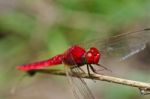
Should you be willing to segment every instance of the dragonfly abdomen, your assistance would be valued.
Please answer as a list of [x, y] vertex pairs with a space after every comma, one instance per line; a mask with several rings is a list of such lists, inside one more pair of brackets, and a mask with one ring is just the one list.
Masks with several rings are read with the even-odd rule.
[[17, 66], [17, 69], [23, 71], [28, 71], [37, 69], [41, 69], [48, 66], [52, 66], [60, 64], [62, 64], [62, 59], [63, 55], [61, 54], [56, 56], [55, 56], [47, 60], [45, 60], [33, 63], [29, 64], [21, 65], [22, 66]]

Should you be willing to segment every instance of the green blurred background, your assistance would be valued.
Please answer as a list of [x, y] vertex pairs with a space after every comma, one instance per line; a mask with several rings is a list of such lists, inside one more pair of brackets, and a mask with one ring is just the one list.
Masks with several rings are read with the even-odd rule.
[[[18, 84], [20, 77], [24, 75], [24, 73], [16, 70], [15, 67], [21, 64], [46, 59], [52, 56], [62, 52], [69, 46], [73, 44], [77, 44], [83, 42], [87, 40], [91, 40], [97, 38], [102, 39], [110, 36], [114, 34], [125, 32], [148, 27], [150, 24], [150, 0], [0, 0], [0, 99], [73, 99], [73, 96], [70, 91], [68, 83], [66, 77], [61, 77], [53, 75], [37, 75], [34, 77], [26, 77]], [[89, 86], [92, 91], [97, 99], [150, 99], [150, 96], [142, 96], [138, 90], [138, 89], [128, 87], [99, 81], [96, 83], [89, 81]], [[147, 82], [150, 81], [148, 70], [149, 68], [145, 66], [146, 69], [139, 69], [134, 70], [134, 68], [123, 69], [115, 68], [117, 74], [121, 74], [125, 77], [132, 79], [139, 80]], [[17, 88], [15, 92], [11, 92], [15, 85]], [[130, 71], [132, 73], [130, 76]]]

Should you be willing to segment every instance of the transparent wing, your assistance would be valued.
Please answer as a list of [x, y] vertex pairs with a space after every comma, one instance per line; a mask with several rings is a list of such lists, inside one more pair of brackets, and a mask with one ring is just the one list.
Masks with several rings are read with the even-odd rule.
[[123, 33], [119, 35], [113, 36], [109, 38], [107, 38], [103, 40], [94, 40], [86, 42], [86, 44], [82, 46], [86, 47], [84, 48], [95, 47], [99, 49], [101, 53], [103, 58], [113, 57], [114, 58], [118, 58], [122, 60], [124, 60], [130, 57], [131, 56], [132, 56], [145, 49], [146, 47], [147, 42], [149, 42], [150, 37], [150, 33], [149, 28], [145, 29], [144, 29], [132, 32], [124, 33]]
[[[73, 69], [69, 69], [67, 68], [69, 67], [65, 66], [66, 75], [67, 75], [69, 82], [73, 91], [73, 93], [77, 99], [95, 99], [92, 93], [88, 87], [86, 83], [83, 78], [81, 78], [79, 74], [80, 74], [84, 71], [82, 71], [77, 67]], [[72, 77], [71, 75], [75, 75], [77, 77]]]

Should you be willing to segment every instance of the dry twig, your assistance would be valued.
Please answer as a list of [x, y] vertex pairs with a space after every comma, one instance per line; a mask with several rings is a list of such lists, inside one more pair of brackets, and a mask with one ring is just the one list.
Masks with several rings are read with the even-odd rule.
[[[145, 94], [143, 95], [148, 94], [150, 94], [150, 83], [141, 82], [132, 80], [124, 79], [116, 77], [108, 76], [97, 74], [91, 74], [91, 77], [89, 77], [89, 75], [85, 73], [82, 73], [80, 74], [82, 78], [84, 78], [91, 79], [92, 76], [92, 79], [96, 80], [106, 81], [108, 82], [120, 84], [129, 86], [134, 87], [136, 87], [140, 89], [141, 94]], [[49, 69], [50, 70], [42, 69], [38, 69], [40, 70], [36, 70], [34, 71], [33, 69], [33, 72], [44, 73], [59, 75], [64, 75], [64, 76], [66, 75], [65, 71], [61, 70]], [[77, 75], [71, 75], [75, 77]]]

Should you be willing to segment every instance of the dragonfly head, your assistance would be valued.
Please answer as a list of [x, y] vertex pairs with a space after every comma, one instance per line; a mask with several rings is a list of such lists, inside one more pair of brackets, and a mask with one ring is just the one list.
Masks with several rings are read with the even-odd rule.
[[98, 64], [99, 60], [101, 55], [98, 49], [94, 47], [91, 47], [85, 54], [85, 59], [87, 64]]

